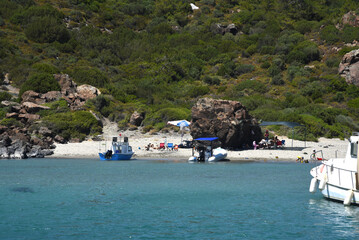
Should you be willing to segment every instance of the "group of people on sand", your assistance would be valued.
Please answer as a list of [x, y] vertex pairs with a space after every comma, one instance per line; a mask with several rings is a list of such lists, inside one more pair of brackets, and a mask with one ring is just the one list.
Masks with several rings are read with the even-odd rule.
[[262, 139], [257, 145], [257, 142], [255, 141], [253, 141], [253, 146], [254, 150], [261, 148], [268, 148], [268, 149], [280, 147], [284, 147], [285, 143], [285, 140], [279, 140], [277, 136], [274, 136], [273, 139], [269, 139], [269, 133], [267, 129], [264, 136], [265, 138], [266, 139]]
[[159, 145], [154, 145], [153, 143], [149, 143], [149, 144], [145, 146], [145, 150], [147, 151], [154, 150], [171, 150], [178, 151], [178, 146], [176, 143], [175, 145], [171, 144], [160, 143]]

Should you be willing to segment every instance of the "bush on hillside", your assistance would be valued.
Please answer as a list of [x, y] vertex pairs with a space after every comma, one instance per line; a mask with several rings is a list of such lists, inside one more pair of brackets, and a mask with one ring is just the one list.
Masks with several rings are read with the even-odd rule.
[[58, 22], [58, 20], [52, 17], [42, 17], [34, 20], [27, 25], [26, 24], [25, 33], [27, 37], [27, 38], [36, 42], [43, 43], [51, 43], [57, 41], [61, 43], [65, 43], [66, 42], [70, 39], [70, 35], [69, 33], [63, 24]]
[[329, 25], [325, 27], [320, 31], [320, 36], [321, 40], [326, 41], [326, 43], [331, 44], [333, 44], [339, 41], [340, 40], [340, 36], [339, 31], [334, 25]]
[[60, 72], [60, 70], [56, 67], [53, 65], [45, 63], [36, 63], [32, 65], [32, 68], [36, 70], [37, 73], [42, 73], [55, 74]]
[[12, 95], [10, 93], [6, 92], [0, 92], [0, 102], [3, 101], [8, 100], [8, 101], [12, 99]]
[[261, 93], [265, 93], [267, 90], [266, 85], [259, 81], [255, 80], [248, 80], [250, 79], [241, 82], [235, 87], [237, 91], [252, 90], [255, 92]]
[[22, 85], [20, 89], [19, 96], [23, 96], [22, 95], [25, 91], [32, 90], [38, 93], [46, 93], [50, 91], [60, 91], [61, 89], [59, 83], [57, 82], [52, 74], [44, 73], [38, 73], [33, 75]]
[[164, 108], [155, 112], [147, 114], [145, 119], [144, 122], [145, 125], [154, 125], [157, 123], [162, 122], [167, 123], [168, 121], [177, 120], [181, 119], [190, 120], [191, 111], [189, 109], [185, 108]]
[[91, 113], [84, 111], [78, 111], [74, 112], [59, 113], [51, 115], [44, 117], [44, 121], [46, 126], [55, 133], [63, 137], [67, 140], [80, 137], [82, 141], [86, 135], [93, 134], [93, 135], [101, 133], [101, 128], [100, 124], [97, 120]]
[[295, 46], [294, 49], [288, 54], [287, 58], [287, 62], [291, 63], [295, 62], [302, 63], [306, 64], [312, 61], [320, 60], [320, 53], [318, 47], [314, 42], [308, 41], [304, 41]]
[[108, 78], [103, 72], [96, 68], [82, 67], [76, 67], [72, 70], [69, 71], [71, 71], [71, 75], [76, 83], [79, 85], [84, 84], [88, 84], [97, 87], [103, 87], [109, 82]]

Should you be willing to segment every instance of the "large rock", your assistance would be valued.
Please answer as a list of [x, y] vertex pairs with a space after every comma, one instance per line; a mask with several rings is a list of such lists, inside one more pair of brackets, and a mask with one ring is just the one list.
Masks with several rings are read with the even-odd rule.
[[140, 126], [142, 122], [144, 119], [144, 114], [139, 113], [136, 111], [131, 115], [130, 120], [130, 124], [137, 126]]
[[340, 63], [338, 71], [341, 76], [345, 78], [347, 83], [349, 84], [353, 84], [357, 86], [359, 86], [359, 49], [350, 52], [344, 55], [343, 58]]
[[240, 148], [246, 145], [251, 146], [253, 141], [260, 141], [262, 137], [261, 130], [256, 120], [250, 116], [247, 110], [240, 102], [225, 100], [217, 100], [206, 98], [198, 100], [196, 104], [192, 109], [192, 123], [190, 126], [191, 134], [193, 138], [206, 137], [218, 137], [223, 147], [232, 148]]
[[342, 24], [345, 25], [350, 25], [355, 27], [359, 27], [359, 17], [355, 12], [351, 11], [349, 11], [349, 12], [343, 15], [342, 20]]
[[0, 136], [0, 159], [24, 159], [30, 157], [36, 157], [38, 158], [53, 154], [53, 150], [49, 150], [53, 142], [52, 138], [42, 136], [43, 140], [35, 136], [32, 139], [27, 129], [13, 128], [2, 129]]
[[40, 105], [38, 104], [36, 104], [32, 102], [24, 102], [22, 103], [22, 107], [26, 112], [27, 113], [35, 113], [41, 110], [46, 110], [50, 109], [49, 107]]
[[78, 87], [77, 86], [77, 90], [78, 96], [86, 101], [86, 100], [95, 98], [96, 97], [102, 93], [97, 88], [90, 85], [85, 84]]
[[61, 88], [61, 93], [66, 96], [67, 95], [71, 94], [76, 92], [77, 84], [70, 78], [68, 74], [55, 74], [54, 76], [57, 81], [58, 81]]

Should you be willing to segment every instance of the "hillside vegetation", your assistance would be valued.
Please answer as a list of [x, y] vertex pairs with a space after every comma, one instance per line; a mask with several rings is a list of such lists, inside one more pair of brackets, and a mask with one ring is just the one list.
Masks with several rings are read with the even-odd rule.
[[[240, 101], [259, 121], [289, 121], [301, 123], [307, 126], [307, 139], [315, 139], [320, 136], [331, 137], [343, 137], [352, 131], [359, 130], [359, 89], [354, 85], [349, 85], [338, 74], [338, 66], [343, 54], [357, 48], [347, 44], [359, 39], [359, 28], [342, 24], [342, 16], [349, 11], [359, 12], [359, 2], [355, 0], [320, 0], [316, 1], [298, 0], [204, 0], [193, 2], [200, 9], [192, 10], [189, 0], [45, 0], [0, 0], [0, 80], [8, 73], [12, 84], [20, 88], [21, 93], [30, 89], [41, 91], [58, 90], [58, 84], [52, 82], [51, 75], [57, 73], [68, 73], [77, 84], [90, 84], [100, 89], [103, 94], [87, 103], [85, 108], [119, 123], [120, 127], [128, 127], [129, 119], [134, 110], [145, 114], [144, 127], [146, 131], [163, 129], [168, 120], [192, 118], [190, 108], [198, 98], [206, 96]], [[54, 123], [71, 115], [70, 110], [58, 102], [59, 107], [42, 113], [46, 120]], [[72, 131], [59, 128], [64, 135], [70, 138]], [[296, 136], [303, 139], [304, 129], [298, 128]], [[1, 108], [0, 117], [5, 118], [6, 108]], [[1, 100], [12, 98], [7, 94], [1, 94]], [[87, 130], [78, 134], [90, 134]]]

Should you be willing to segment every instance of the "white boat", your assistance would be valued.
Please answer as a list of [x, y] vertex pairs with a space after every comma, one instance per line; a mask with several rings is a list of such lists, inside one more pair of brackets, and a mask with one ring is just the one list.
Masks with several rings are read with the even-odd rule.
[[194, 142], [195, 140], [197, 144], [195, 144], [195, 149], [197, 152], [192, 151], [192, 156], [187, 160], [190, 162], [215, 162], [220, 161], [226, 159], [227, 155], [227, 151], [224, 149], [220, 147], [216, 148], [213, 149], [213, 141], [215, 141], [219, 139], [217, 137], [213, 137], [211, 138], [202, 138], [194, 139]]
[[359, 133], [354, 133], [350, 138], [345, 158], [336, 158], [322, 161], [320, 165], [311, 169], [310, 173], [313, 177], [310, 184], [309, 191], [315, 193], [317, 186], [326, 198], [343, 202], [344, 205], [359, 204], [359, 176], [358, 171], [359, 163], [358, 149]]
[[112, 137], [112, 142], [109, 149], [103, 153], [100, 148], [99, 150], [99, 154], [100, 160], [105, 161], [113, 161], [126, 160], [130, 160], [132, 157], [134, 153], [132, 150], [132, 148], [129, 144], [128, 139], [127, 137], [124, 137], [124, 141], [122, 143], [121, 139], [118, 143], [117, 141], [117, 137]]
[[227, 155], [227, 151], [224, 149], [220, 147], [213, 149], [213, 154], [212, 156], [208, 158], [208, 162], [213, 162], [220, 161], [226, 159]]

